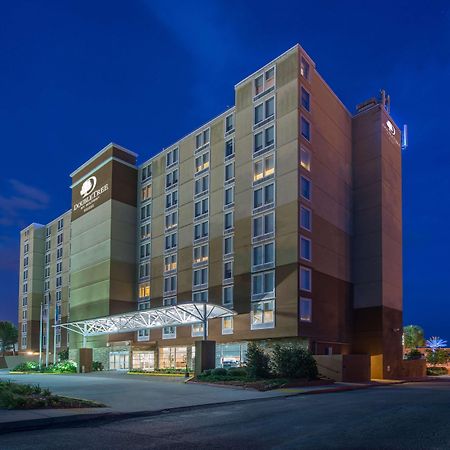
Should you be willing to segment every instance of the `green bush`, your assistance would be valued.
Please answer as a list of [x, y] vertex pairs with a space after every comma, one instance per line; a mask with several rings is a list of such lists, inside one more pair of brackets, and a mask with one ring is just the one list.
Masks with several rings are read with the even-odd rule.
[[51, 365], [44, 369], [43, 368], [43, 372], [54, 373], [76, 373], [77, 371], [77, 365], [74, 361], [68, 360], [64, 361], [62, 361], [55, 364], [56, 365]]
[[422, 359], [422, 354], [419, 350], [415, 349], [411, 349], [408, 353], [405, 354], [405, 359], [408, 360], [415, 360]]
[[29, 361], [18, 365], [12, 370], [15, 371], [26, 372], [35, 371], [39, 371], [39, 365], [37, 362], [33, 361]]
[[228, 374], [228, 373], [227, 369], [223, 368], [216, 368], [211, 370], [211, 375], [216, 376], [227, 376]]
[[95, 371], [102, 371], [104, 370], [104, 366], [103, 366], [102, 362], [97, 361], [93, 361], [92, 366], [92, 370]]
[[318, 371], [316, 362], [312, 355], [309, 351], [298, 345], [286, 345], [282, 346], [278, 344], [274, 346], [272, 361], [273, 369], [277, 376], [287, 378], [312, 379], [316, 379], [318, 376]]
[[232, 368], [228, 369], [228, 375], [235, 377], [246, 377], [247, 375], [247, 370], [244, 368], [238, 367], [234, 367], [236, 368]]
[[247, 356], [246, 365], [248, 376], [251, 378], [266, 378], [270, 377], [269, 360], [269, 356], [264, 352], [260, 346], [253, 342], [249, 344], [247, 350]]
[[438, 365], [442, 365], [446, 364], [449, 360], [449, 358], [448, 351], [444, 349], [439, 348], [434, 350], [427, 350], [427, 352], [426, 359], [428, 363], [434, 366]]
[[448, 371], [446, 367], [428, 367], [427, 370], [427, 375], [432, 376], [448, 375]]
[[212, 369], [208, 369], [204, 370], [201, 374], [201, 375], [206, 376], [210, 376], [212, 371]]

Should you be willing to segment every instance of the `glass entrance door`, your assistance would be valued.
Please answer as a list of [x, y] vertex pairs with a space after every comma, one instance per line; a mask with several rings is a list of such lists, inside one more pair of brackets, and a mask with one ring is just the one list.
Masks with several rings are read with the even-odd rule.
[[154, 362], [154, 351], [133, 351], [133, 355], [132, 364], [133, 369], [137, 369], [147, 371], [153, 371], [155, 367]]
[[115, 352], [110, 352], [109, 360], [110, 362], [110, 370], [129, 370], [129, 352], [125, 351], [119, 351]]

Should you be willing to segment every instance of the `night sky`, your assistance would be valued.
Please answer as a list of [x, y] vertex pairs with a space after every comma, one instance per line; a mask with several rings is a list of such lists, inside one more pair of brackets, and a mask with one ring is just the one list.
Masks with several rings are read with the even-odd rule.
[[303, 1], [287, 2], [179, 1], [32, 1], [14, 0], [0, 4], [0, 120], [1, 142], [0, 191], [0, 320], [17, 321], [19, 230], [32, 222], [46, 223], [70, 208], [70, 173], [112, 140], [140, 154], [140, 163], [234, 104], [233, 85], [298, 42], [316, 62], [318, 70], [351, 112], [359, 102], [377, 94], [384, 87], [392, 97], [391, 113], [397, 124], [407, 123], [409, 128], [409, 147], [403, 154], [404, 240], [404, 322], [423, 325], [427, 337], [433, 335], [450, 338], [450, 241], [448, 236], [450, 217], [450, 149], [446, 138], [450, 125], [450, 7], [448, 1], [419, 2]]

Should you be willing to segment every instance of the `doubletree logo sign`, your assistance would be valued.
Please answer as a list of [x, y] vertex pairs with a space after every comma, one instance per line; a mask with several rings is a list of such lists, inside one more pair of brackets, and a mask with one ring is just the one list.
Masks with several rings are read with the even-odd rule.
[[396, 144], [396, 145], [400, 146], [400, 143], [396, 136], [396, 129], [392, 122], [390, 120], [386, 120], [386, 122], [382, 124], [388, 135], [391, 142]]
[[97, 179], [95, 176], [91, 176], [83, 182], [80, 192], [82, 199], [81, 201], [73, 205], [73, 210], [74, 212], [78, 210], [84, 213], [94, 208], [95, 204], [99, 199], [101, 195], [109, 189], [108, 183], [97, 189], [96, 190], [97, 183]]

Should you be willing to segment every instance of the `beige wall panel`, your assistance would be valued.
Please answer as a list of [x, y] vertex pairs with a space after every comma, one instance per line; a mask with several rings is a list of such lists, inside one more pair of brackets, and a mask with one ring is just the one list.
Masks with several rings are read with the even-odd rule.
[[299, 71], [299, 56], [298, 47], [295, 48], [278, 60], [276, 66], [276, 84], [278, 89], [286, 84], [290, 82], [294, 79], [297, 79]]
[[236, 109], [241, 110], [244, 108], [251, 106], [252, 102], [253, 86], [251, 79], [236, 88]]

